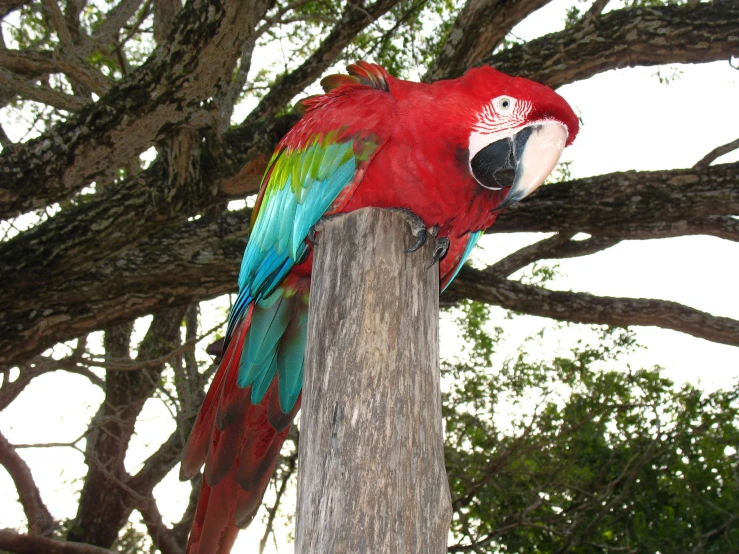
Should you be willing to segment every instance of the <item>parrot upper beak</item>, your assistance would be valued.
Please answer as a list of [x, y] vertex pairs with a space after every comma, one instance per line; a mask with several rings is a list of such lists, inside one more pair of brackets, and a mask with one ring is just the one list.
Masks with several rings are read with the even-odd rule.
[[483, 187], [496, 190], [506, 187], [511, 187], [506, 197], [495, 209], [496, 211], [508, 207], [529, 195], [541, 185], [557, 164], [567, 141], [567, 128], [554, 120], [527, 126], [514, 135], [497, 141], [488, 145], [475, 154], [470, 163], [471, 170], [475, 178]]

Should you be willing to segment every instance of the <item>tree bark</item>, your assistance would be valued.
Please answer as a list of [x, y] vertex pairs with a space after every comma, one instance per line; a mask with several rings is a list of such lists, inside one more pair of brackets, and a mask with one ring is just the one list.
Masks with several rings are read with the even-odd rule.
[[[252, 37], [257, 23], [270, 6], [270, 1], [221, 0], [208, 2], [189, 1], [177, 17], [177, 28], [170, 43], [157, 49], [145, 64], [128, 78], [118, 83], [102, 98], [73, 117], [55, 126], [42, 136], [4, 150], [0, 156], [0, 217], [11, 217], [23, 212], [44, 207], [67, 198], [112, 168], [119, 168], [177, 126], [209, 127], [213, 124], [213, 116], [204, 105], [209, 98], [228, 83], [244, 42]], [[207, 196], [211, 191], [198, 191]]]
[[544, 186], [533, 195], [502, 213], [490, 231], [495, 233], [506, 232], [585, 232], [593, 235], [635, 238], [651, 238], [651, 234], [639, 234], [634, 230], [645, 226], [657, 231], [654, 227], [661, 224], [691, 221], [717, 216], [736, 216], [739, 212], [739, 163], [728, 163], [701, 169], [683, 169], [652, 171], [627, 171], [595, 176]]
[[440, 554], [445, 552], [452, 510], [443, 456], [438, 340], [438, 264], [430, 268], [431, 243], [410, 255], [404, 252], [413, 242], [403, 217], [396, 213], [372, 209], [357, 211], [324, 224], [315, 253], [305, 367], [299, 473], [296, 542], [296, 553]]

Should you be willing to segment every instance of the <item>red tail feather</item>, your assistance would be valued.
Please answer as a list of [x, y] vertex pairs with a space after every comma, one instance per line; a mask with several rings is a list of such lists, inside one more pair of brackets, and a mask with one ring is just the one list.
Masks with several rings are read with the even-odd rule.
[[245, 317], [244, 321], [234, 334], [208, 391], [185, 448], [181, 464], [181, 479], [185, 480], [194, 477], [205, 462], [212, 437], [212, 432], [219, 406], [229, 368], [233, 366], [238, 367], [242, 344], [249, 326], [252, 309], [250, 308]]
[[247, 526], [257, 513], [291, 423], [300, 405], [300, 398], [289, 414], [282, 414], [278, 400], [278, 378], [274, 379], [261, 402], [255, 405], [250, 402], [251, 388], [241, 389], [236, 384], [242, 345], [251, 323], [252, 307], [236, 330], [214, 379], [195, 424], [183, 456], [181, 473], [184, 478], [192, 478], [205, 461], [206, 470], [187, 550], [187, 554], [227, 554], [231, 550], [239, 529]]

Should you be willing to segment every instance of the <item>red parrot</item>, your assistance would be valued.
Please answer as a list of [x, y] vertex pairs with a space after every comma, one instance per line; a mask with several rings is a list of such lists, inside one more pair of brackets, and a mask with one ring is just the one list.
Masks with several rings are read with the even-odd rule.
[[182, 478], [192, 478], [205, 463], [204, 480], [188, 545], [188, 554], [228, 554], [240, 528], [246, 527], [255, 516], [292, 421], [300, 405], [312, 260], [312, 232], [321, 218], [366, 207], [399, 208], [410, 220], [419, 248], [431, 228], [437, 236], [440, 286], [446, 287], [464, 263], [482, 232], [493, 224], [499, 211], [530, 194], [545, 180], [579, 130], [578, 119], [564, 99], [548, 87], [485, 67], [472, 69], [458, 79], [427, 84], [398, 80], [376, 65], [361, 61], [348, 67], [348, 75], [332, 75], [321, 81], [327, 94], [303, 100], [304, 116], [279, 143], [266, 170], [252, 216], [251, 231], [241, 266], [238, 297], [231, 311], [221, 363], [196, 421], [182, 459]]

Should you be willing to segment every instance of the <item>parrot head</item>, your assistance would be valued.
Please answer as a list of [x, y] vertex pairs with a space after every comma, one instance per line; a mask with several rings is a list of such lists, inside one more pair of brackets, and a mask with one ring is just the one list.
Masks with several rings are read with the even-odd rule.
[[457, 129], [466, 136], [458, 136], [459, 143], [467, 144], [469, 171], [479, 185], [487, 189], [497, 190], [509, 187], [509, 191], [496, 210], [505, 208], [528, 196], [541, 185], [557, 164], [564, 148], [572, 143], [579, 129], [578, 118], [565, 100], [550, 88], [526, 79], [506, 75], [487, 66], [469, 70], [459, 81], [459, 91], [467, 97], [465, 103], [455, 99], [455, 104], [466, 106], [458, 121]]

